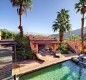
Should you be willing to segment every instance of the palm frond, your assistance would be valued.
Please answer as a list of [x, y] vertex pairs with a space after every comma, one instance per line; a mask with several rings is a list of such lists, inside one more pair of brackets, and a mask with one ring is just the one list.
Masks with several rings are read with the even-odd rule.
[[52, 26], [52, 28], [54, 32], [58, 30], [59, 28], [59, 26], [56, 21]]
[[[70, 17], [68, 13], [69, 11], [70, 10], [63, 9], [62, 8], [60, 12], [57, 12], [57, 16], [55, 21], [54, 22], [53, 26], [52, 27], [54, 31], [54, 32], [58, 30], [60, 31], [58, 32], [64, 32], [69, 31], [70, 27], [70, 25], [68, 28], [67, 23], [68, 25], [70, 21], [69, 18]], [[66, 29], [67, 28], [69, 29]]]
[[83, 3], [86, 7], [86, 0], [79, 0], [79, 2], [75, 4], [75, 9], [77, 10], [76, 13], [81, 11], [82, 7], [83, 9]]
[[29, 8], [31, 10], [32, 5], [32, 1], [30, 0], [11, 0], [9, 1], [11, 2], [13, 7], [18, 7], [19, 8], [21, 4], [21, 1], [22, 1], [22, 9], [24, 10], [25, 14]]
[[18, 7], [20, 3], [19, 4], [19, 0], [10, 0], [10, 2], [11, 2], [13, 7]]
[[67, 31], [70, 32], [71, 30], [71, 24], [67, 24], [66, 27]]

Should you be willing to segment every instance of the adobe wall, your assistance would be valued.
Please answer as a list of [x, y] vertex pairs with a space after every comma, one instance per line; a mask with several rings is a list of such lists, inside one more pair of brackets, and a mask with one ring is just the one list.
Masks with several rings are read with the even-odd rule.
[[38, 51], [38, 44], [33, 44], [30, 40], [30, 45], [32, 50], [37, 53]]
[[48, 48], [52, 48], [53, 51], [57, 51], [55, 50], [58, 49], [59, 44], [55, 43], [53, 44], [46, 44], [47, 49]]
[[[55, 50], [58, 49], [58, 45], [60, 44], [51, 44], [53, 45], [49, 44], [45, 44], [45, 47], [50, 48], [52, 48], [53, 51], [57, 51]], [[32, 50], [37, 53], [38, 51], [38, 44], [33, 44], [30, 40], [30, 45]]]

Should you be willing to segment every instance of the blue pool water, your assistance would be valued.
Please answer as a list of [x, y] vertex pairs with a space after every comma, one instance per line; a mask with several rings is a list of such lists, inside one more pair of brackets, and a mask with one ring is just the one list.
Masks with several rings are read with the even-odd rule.
[[50, 66], [51, 67], [44, 68], [40, 70], [30, 73], [23, 75], [18, 79], [21, 80], [86, 80], [86, 68], [85, 68], [81, 66], [77, 65], [71, 61], [68, 61], [64, 62]]

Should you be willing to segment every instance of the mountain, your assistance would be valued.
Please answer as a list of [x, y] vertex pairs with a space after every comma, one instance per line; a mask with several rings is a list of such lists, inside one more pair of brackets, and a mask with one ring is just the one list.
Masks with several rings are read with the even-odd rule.
[[[67, 32], [64, 34], [64, 38], [69, 38], [72, 34], [75, 35], [81, 35], [81, 29], [77, 29], [72, 31], [70, 32], [71, 33]], [[59, 34], [53, 34], [50, 36], [58, 37]], [[84, 27], [84, 35], [86, 32], [86, 27]]]

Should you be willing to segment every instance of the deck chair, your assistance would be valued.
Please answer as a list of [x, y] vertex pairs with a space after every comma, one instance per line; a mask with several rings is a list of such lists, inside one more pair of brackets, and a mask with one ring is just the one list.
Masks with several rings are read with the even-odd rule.
[[43, 62], [45, 61], [44, 57], [39, 53], [36, 54], [36, 59]]

